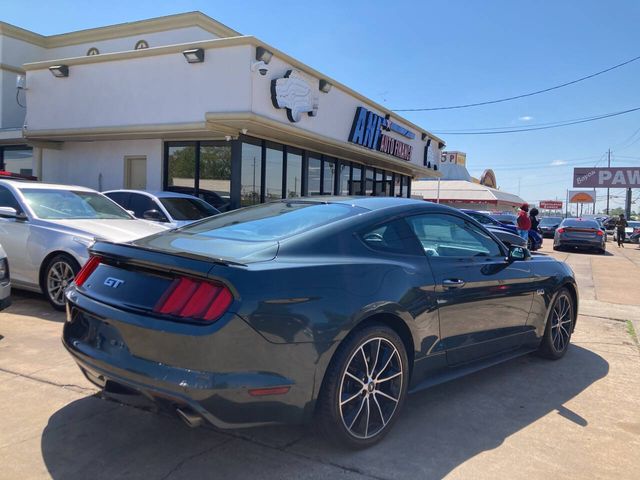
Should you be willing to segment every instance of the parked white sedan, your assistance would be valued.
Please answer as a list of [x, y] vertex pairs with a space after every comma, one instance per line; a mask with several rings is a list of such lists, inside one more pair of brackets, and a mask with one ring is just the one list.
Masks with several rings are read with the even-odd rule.
[[82, 187], [7, 180], [0, 180], [0, 242], [6, 251], [11, 269], [11, 280], [14, 287], [43, 293], [56, 309], [64, 310], [64, 290], [73, 280], [80, 268], [88, 259], [88, 249], [97, 238], [117, 242], [129, 241], [163, 231], [167, 228], [159, 224], [136, 219], [114, 202], [96, 191]]

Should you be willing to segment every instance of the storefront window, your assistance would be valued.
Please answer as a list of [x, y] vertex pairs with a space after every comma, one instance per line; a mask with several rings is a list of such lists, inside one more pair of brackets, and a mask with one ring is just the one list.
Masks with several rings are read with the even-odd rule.
[[362, 166], [354, 164], [352, 168], [352, 175], [350, 189], [350, 195], [362, 195], [362, 183], [361, 179], [362, 175]]
[[10, 172], [29, 176], [33, 174], [33, 158], [32, 147], [0, 147], [0, 170], [5, 170]]
[[167, 187], [182, 187], [195, 188], [196, 154], [196, 143], [184, 144], [179, 145], [173, 144], [168, 147], [167, 168], [167, 174], [166, 183]]
[[241, 182], [240, 205], [245, 206], [254, 205], [260, 203], [261, 192], [262, 150], [261, 146], [249, 143], [242, 143], [241, 174]]
[[301, 197], [302, 193], [302, 152], [288, 147], [286, 156], [287, 158], [287, 171], [286, 194], [287, 198]]
[[369, 196], [373, 195], [374, 173], [373, 169], [369, 168], [366, 168], [365, 179], [365, 195]]
[[265, 201], [269, 201], [283, 198], [282, 192], [283, 174], [283, 152], [282, 147], [274, 144], [268, 144], [266, 149], [265, 180]]
[[320, 195], [320, 189], [321, 167], [322, 162], [320, 158], [310, 155], [308, 161], [309, 165], [308, 178], [308, 196], [315, 196]]
[[339, 190], [337, 193], [340, 195], [349, 195], [349, 190], [350, 172], [351, 168], [349, 163], [341, 161], [339, 164]]
[[386, 191], [385, 195], [389, 196], [393, 196], [393, 180], [392, 175], [390, 172], [386, 172], [385, 175], [385, 187]]
[[334, 195], [334, 180], [336, 172], [336, 163], [334, 159], [324, 158], [323, 182], [322, 191], [322, 195]]
[[400, 179], [401, 181], [401, 185], [399, 197], [406, 197], [407, 195], [407, 186], [408, 184], [407, 179], [408, 181], [407, 177], [403, 176], [402, 175]]
[[375, 178], [375, 195], [378, 196], [386, 196], [386, 192], [384, 178], [385, 174], [383, 170], [376, 169]]
[[231, 162], [231, 147], [227, 141], [222, 144], [208, 143], [203, 142], [200, 147], [199, 184], [198, 190], [213, 191], [223, 198], [227, 203], [230, 202]]
[[401, 184], [403, 176], [398, 174], [395, 174], [394, 189], [394, 196], [399, 197], [401, 196]]

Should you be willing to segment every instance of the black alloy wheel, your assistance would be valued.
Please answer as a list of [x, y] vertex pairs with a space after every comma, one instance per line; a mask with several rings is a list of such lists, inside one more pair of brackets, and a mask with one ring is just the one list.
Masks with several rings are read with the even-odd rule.
[[65, 309], [65, 298], [64, 293], [66, 289], [73, 281], [80, 268], [78, 262], [67, 254], [59, 254], [52, 258], [48, 263], [44, 271], [42, 290], [46, 298], [55, 309], [61, 311]]
[[318, 402], [317, 419], [321, 432], [331, 441], [336, 441], [351, 448], [363, 448], [371, 446], [381, 440], [395, 422], [403, 404], [406, 395], [408, 378], [408, 363], [404, 344], [395, 331], [383, 325], [372, 325], [352, 333], [338, 349], [327, 371]]
[[573, 331], [575, 319], [575, 308], [573, 299], [567, 288], [562, 288], [558, 293], [552, 305], [547, 320], [544, 335], [538, 351], [540, 355], [546, 358], [555, 360], [561, 358], [567, 351]]

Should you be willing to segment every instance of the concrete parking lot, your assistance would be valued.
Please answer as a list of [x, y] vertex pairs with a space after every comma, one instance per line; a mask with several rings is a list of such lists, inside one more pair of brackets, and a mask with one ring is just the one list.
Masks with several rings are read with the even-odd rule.
[[219, 432], [211, 428], [189, 429], [177, 419], [101, 399], [94, 387], [86, 381], [60, 344], [63, 315], [51, 310], [39, 296], [16, 292], [13, 306], [0, 316], [0, 479], [92, 479], [133, 478], [156, 479], [204, 478], [306, 478], [393, 479], [397, 478], [546, 479], [637, 479], [640, 475], [640, 350], [632, 332], [633, 321], [640, 334], [640, 252], [632, 245], [620, 250], [609, 242], [607, 255], [551, 252], [549, 239], [541, 253], [568, 261], [576, 273], [582, 302], [576, 331], [566, 358], [554, 363], [531, 355], [409, 397], [406, 407], [394, 430], [379, 446], [360, 452], [343, 451], [325, 443], [312, 429], [285, 427]]

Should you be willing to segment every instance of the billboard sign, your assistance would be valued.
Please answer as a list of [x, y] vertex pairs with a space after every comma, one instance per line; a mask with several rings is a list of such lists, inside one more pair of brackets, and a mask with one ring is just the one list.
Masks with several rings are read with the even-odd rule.
[[539, 208], [543, 209], [554, 210], [561, 210], [563, 207], [563, 203], [562, 201], [550, 200], [542, 200], [539, 204]]
[[570, 190], [568, 193], [568, 203], [596, 203], [596, 194], [595, 190], [582, 191], [574, 190]]
[[573, 187], [616, 188], [636, 188], [640, 187], [640, 167], [619, 167], [615, 168], [574, 168], [573, 183]]

